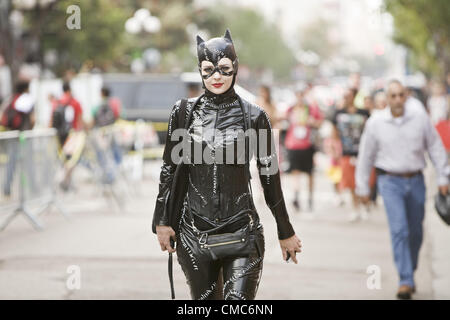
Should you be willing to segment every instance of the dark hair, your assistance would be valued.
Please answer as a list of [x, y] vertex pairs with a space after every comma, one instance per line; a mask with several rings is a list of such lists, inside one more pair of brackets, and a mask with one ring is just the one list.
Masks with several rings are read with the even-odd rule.
[[28, 90], [29, 88], [29, 82], [25, 81], [20, 81], [16, 83], [15, 89], [16, 93], [21, 94]]
[[66, 92], [71, 91], [71, 88], [69, 83], [68, 82], [64, 82], [63, 85], [63, 92]]
[[356, 97], [358, 93], [358, 89], [356, 88], [350, 88], [351, 92], [352, 90], [353, 97]]
[[109, 88], [105, 87], [104, 86], [101, 90], [102, 96], [108, 97], [110, 96], [110, 92], [111, 92]]

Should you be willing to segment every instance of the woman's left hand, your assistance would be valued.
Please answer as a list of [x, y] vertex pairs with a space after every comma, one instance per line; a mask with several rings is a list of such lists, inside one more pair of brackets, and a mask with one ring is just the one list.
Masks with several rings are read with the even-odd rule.
[[283, 240], [279, 240], [281, 249], [282, 251], [283, 258], [286, 262], [287, 257], [287, 253], [289, 252], [291, 259], [297, 264], [298, 262], [296, 256], [296, 252], [301, 252], [301, 246], [302, 248], [301, 241], [297, 238], [296, 234], [291, 237]]

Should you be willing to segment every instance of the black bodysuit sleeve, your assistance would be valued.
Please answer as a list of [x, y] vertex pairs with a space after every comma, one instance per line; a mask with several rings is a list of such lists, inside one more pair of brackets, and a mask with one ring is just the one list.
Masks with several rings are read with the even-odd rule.
[[171, 154], [173, 148], [178, 142], [171, 139], [173, 131], [178, 127], [178, 115], [180, 104], [180, 99], [173, 107], [169, 117], [166, 141], [163, 156], [163, 162], [161, 169], [159, 187], [159, 191], [156, 199], [156, 203], [153, 216], [152, 231], [156, 234], [156, 225], [169, 225], [168, 214], [165, 210], [165, 204], [166, 200], [169, 195], [173, 179], [177, 164], [172, 161]]
[[257, 142], [256, 147], [252, 149], [256, 151], [256, 159], [260, 181], [263, 187], [265, 200], [272, 213], [275, 218], [277, 224], [278, 238], [281, 240], [294, 236], [295, 232], [290, 222], [285, 203], [283, 193], [281, 187], [277, 153], [275, 147], [275, 143], [270, 121], [266, 112], [262, 108], [256, 120], [256, 137]]

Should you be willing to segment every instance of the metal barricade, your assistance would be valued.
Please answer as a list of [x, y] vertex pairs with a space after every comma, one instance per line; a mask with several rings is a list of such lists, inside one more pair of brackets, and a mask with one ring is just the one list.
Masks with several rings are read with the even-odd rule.
[[16, 174], [18, 162], [19, 131], [8, 131], [4, 132], [0, 132], [0, 188], [1, 186], [0, 195], [0, 213], [9, 212], [15, 209], [19, 205], [20, 199], [20, 192], [19, 179], [13, 179], [14, 175]]
[[13, 219], [19, 215], [24, 215], [31, 223], [36, 230], [44, 228], [37, 216], [52, 205], [65, 215], [67, 215], [58, 204], [56, 197], [56, 191], [55, 176], [60, 164], [58, 159], [56, 133], [54, 128], [23, 131], [14, 131], [0, 132], [0, 179], [2, 186], [0, 201], [0, 231], [4, 230]]
[[97, 128], [95, 128], [90, 131], [86, 140], [86, 146], [81, 157], [80, 163], [91, 172], [94, 181], [100, 188], [103, 195], [110, 196], [120, 211], [125, 211], [125, 202], [133, 197], [130, 193], [131, 187], [124, 174], [122, 165], [123, 151], [121, 146], [117, 137], [118, 133], [118, 128], [113, 125]]

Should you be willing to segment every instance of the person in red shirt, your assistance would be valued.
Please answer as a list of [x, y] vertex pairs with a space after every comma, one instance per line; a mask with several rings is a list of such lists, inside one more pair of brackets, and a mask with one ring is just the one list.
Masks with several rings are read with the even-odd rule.
[[299, 196], [300, 182], [299, 176], [301, 172], [306, 173], [309, 179], [309, 199], [308, 203], [310, 212], [313, 206], [313, 158], [315, 150], [314, 141], [314, 136], [322, 121], [322, 115], [317, 105], [313, 104], [308, 104], [305, 99], [306, 87], [299, 87], [296, 89], [297, 103], [287, 110], [287, 118], [289, 125], [286, 135], [285, 142], [285, 146], [287, 150], [289, 162], [289, 169], [286, 171], [293, 175], [294, 179], [294, 196], [293, 205], [296, 210], [300, 210]]
[[[72, 125], [73, 129], [78, 131], [83, 129], [82, 114], [82, 108], [78, 100], [74, 98], [71, 92], [70, 84], [66, 82], [63, 85], [63, 93], [62, 97], [58, 100], [54, 100], [52, 108], [52, 115], [56, 108], [67, 105], [71, 106], [73, 110]], [[51, 119], [51, 124], [53, 123], [53, 119]]]
[[[71, 177], [74, 169], [80, 157], [85, 144], [85, 135], [82, 131], [83, 127], [82, 114], [82, 108], [78, 100], [73, 97], [69, 83], [63, 83], [63, 96], [59, 99], [52, 99], [52, 114], [50, 124], [51, 128], [56, 126], [61, 148], [65, 158], [64, 166], [65, 170], [65, 174], [63, 179], [60, 183], [60, 187], [65, 191], [67, 191], [71, 183]], [[59, 108], [65, 108], [61, 114], [64, 115], [54, 122], [55, 112]]]

